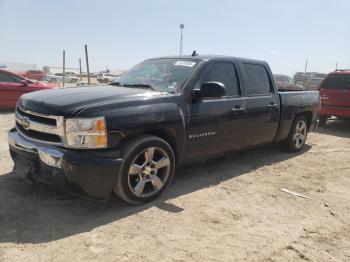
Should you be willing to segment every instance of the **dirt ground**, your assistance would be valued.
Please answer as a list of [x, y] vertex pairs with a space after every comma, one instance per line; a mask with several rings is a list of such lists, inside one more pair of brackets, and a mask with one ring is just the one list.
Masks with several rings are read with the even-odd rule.
[[[130, 206], [115, 198], [108, 203], [96, 203], [79, 199], [66, 199], [42, 186], [33, 187], [11, 176], [12, 165], [7, 146], [7, 132], [14, 122], [12, 113], [1, 113], [0, 121], [0, 261], [86, 261], [90, 260], [111, 261], [305, 261], [350, 261], [350, 123], [332, 120], [327, 126], [309, 135], [308, 144], [300, 155], [284, 153], [278, 146], [268, 146], [185, 167], [178, 170], [174, 181], [167, 193], [155, 202], [141, 206]], [[294, 196], [280, 191], [281, 187], [310, 196], [311, 200]]]

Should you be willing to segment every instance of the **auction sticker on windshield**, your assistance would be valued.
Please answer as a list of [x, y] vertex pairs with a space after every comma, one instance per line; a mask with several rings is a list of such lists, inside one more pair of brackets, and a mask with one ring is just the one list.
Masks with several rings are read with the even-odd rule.
[[193, 67], [196, 63], [191, 61], [176, 61], [174, 65], [181, 66]]

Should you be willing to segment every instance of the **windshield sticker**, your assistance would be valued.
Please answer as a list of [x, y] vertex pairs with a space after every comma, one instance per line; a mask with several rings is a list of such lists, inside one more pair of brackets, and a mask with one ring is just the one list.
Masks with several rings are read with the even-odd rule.
[[176, 61], [174, 65], [181, 66], [193, 67], [196, 63], [191, 61]]
[[177, 87], [177, 82], [172, 82], [171, 85], [168, 86], [169, 89], [173, 89]]

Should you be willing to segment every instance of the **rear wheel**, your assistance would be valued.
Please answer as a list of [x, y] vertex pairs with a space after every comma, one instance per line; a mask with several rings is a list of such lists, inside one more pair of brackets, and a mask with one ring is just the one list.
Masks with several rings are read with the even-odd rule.
[[321, 126], [325, 126], [327, 121], [327, 117], [325, 116], [320, 116], [319, 119], [319, 125]]
[[53, 78], [49, 81], [52, 82], [56, 82], [58, 81], [54, 78]]
[[306, 118], [303, 116], [300, 116], [296, 117], [293, 123], [289, 134], [288, 137], [285, 141], [285, 145], [286, 149], [290, 152], [297, 152], [301, 150], [305, 144], [307, 136], [308, 128]]
[[147, 135], [131, 140], [125, 144], [122, 149], [122, 153], [124, 160], [115, 186], [114, 191], [118, 196], [127, 202], [133, 204], [139, 204], [148, 202], [159, 197], [170, 183], [173, 177], [175, 166], [175, 159], [173, 151], [169, 144], [165, 141], [155, 136]]

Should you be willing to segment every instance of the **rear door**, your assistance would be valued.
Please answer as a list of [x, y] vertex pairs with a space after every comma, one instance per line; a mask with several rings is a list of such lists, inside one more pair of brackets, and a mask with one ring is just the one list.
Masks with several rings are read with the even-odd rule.
[[242, 148], [245, 134], [245, 99], [242, 95], [240, 87], [240, 83], [235, 65], [230, 62], [212, 62], [200, 76], [196, 88], [202, 83], [213, 81], [220, 82], [224, 84], [226, 88], [226, 96], [219, 98], [204, 98], [199, 101], [193, 102], [189, 104], [189, 110], [190, 116], [187, 128], [187, 160], [202, 158], [220, 154], [225, 152]]
[[12, 74], [6, 72], [0, 71], [0, 106], [4, 108], [11, 108], [15, 107], [16, 104], [18, 99], [21, 95], [25, 93], [25, 89], [24, 85], [20, 83], [22, 79]]
[[332, 114], [337, 115], [337, 111], [345, 110], [348, 111], [348, 116], [350, 113], [350, 74], [342, 73], [334, 73], [328, 75], [325, 79], [321, 85], [319, 89], [322, 103], [321, 108], [321, 112], [323, 115], [323, 111], [328, 110], [330, 115]]
[[273, 80], [270, 76], [268, 69], [263, 64], [243, 63], [243, 68], [245, 81], [246, 103], [247, 110], [246, 123], [246, 129], [245, 146], [253, 146], [273, 142], [278, 130], [280, 111], [280, 102], [279, 95], [273, 84]]

